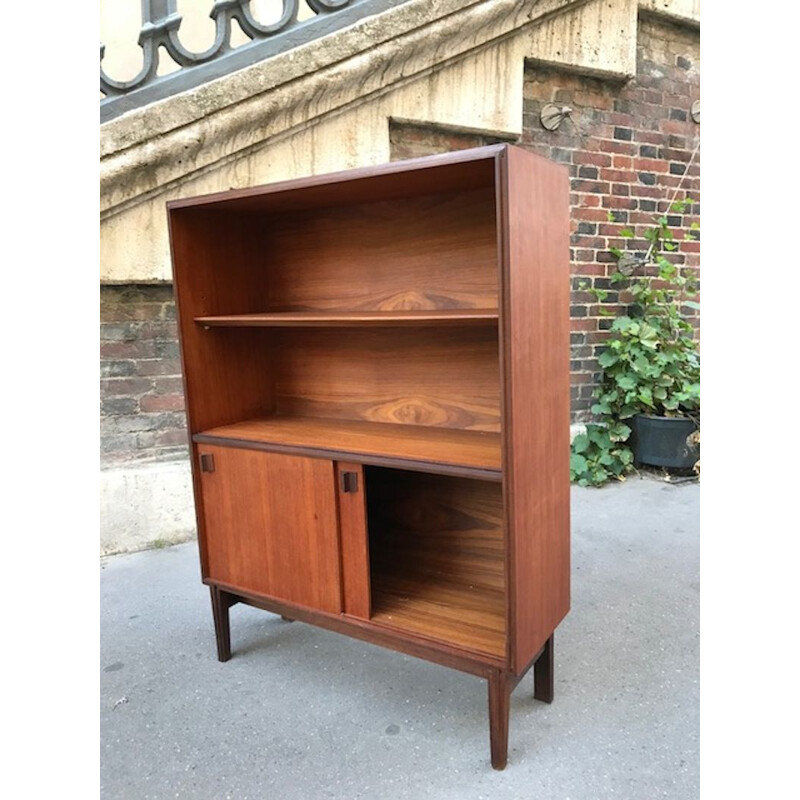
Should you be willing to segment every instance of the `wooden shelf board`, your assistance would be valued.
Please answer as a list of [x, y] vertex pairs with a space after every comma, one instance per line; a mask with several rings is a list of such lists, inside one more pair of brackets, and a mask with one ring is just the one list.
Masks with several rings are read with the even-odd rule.
[[353, 460], [389, 466], [428, 468], [440, 473], [499, 480], [501, 473], [501, 438], [499, 433], [419, 426], [290, 416], [275, 416], [266, 418], [250, 420], [214, 428], [194, 435], [193, 440], [199, 443], [246, 446], [277, 451]]
[[483, 309], [461, 308], [434, 310], [348, 311], [302, 311], [196, 317], [194, 322], [207, 327], [318, 327], [381, 326], [388, 327], [411, 326], [489, 325], [498, 323], [498, 309]]
[[504, 592], [477, 585], [432, 579], [429, 575], [399, 575], [379, 572], [372, 575], [372, 611], [371, 620], [375, 623], [420, 635], [468, 650], [504, 658], [506, 649]]

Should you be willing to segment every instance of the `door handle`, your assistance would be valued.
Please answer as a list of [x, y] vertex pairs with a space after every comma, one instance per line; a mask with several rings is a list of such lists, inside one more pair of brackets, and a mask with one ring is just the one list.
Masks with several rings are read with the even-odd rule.
[[354, 493], [358, 491], [358, 473], [351, 471], [345, 471], [341, 473], [341, 488], [344, 493]]

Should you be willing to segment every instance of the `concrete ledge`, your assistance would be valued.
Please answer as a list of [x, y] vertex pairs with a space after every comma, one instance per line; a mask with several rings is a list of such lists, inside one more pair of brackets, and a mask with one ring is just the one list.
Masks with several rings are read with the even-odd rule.
[[102, 555], [134, 551], [186, 541], [196, 537], [196, 533], [190, 469], [188, 461], [151, 463], [106, 469], [100, 473], [101, 517], [100, 546]]

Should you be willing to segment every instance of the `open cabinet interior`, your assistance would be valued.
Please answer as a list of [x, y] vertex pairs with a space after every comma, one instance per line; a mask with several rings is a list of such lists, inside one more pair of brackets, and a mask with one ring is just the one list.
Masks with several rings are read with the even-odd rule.
[[365, 476], [370, 563], [371, 617], [378, 622], [472, 650], [500, 657], [505, 655], [506, 642], [505, 603], [505, 574], [502, 495], [501, 483], [367, 466]]
[[488, 160], [430, 170], [403, 183], [402, 191], [376, 179], [338, 192], [328, 189], [277, 198], [269, 195], [177, 210], [170, 217], [175, 252], [192, 249], [174, 262], [178, 284], [190, 424], [196, 443], [243, 442], [358, 455], [411, 463], [440, 463], [444, 470], [499, 474], [501, 433], [498, 310], [498, 250], [494, 172]]

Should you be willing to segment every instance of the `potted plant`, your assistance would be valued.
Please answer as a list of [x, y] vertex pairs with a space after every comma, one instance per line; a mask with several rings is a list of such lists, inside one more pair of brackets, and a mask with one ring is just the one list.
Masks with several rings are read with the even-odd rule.
[[[699, 425], [699, 353], [692, 326], [683, 315], [683, 308], [699, 308], [693, 298], [698, 286], [693, 276], [683, 275], [668, 257], [679, 247], [665, 216], [660, 216], [644, 235], [650, 246], [642, 258], [615, 248], [611, 249], [618, 265], [609, 282], [629, 301], [627, 313], [614, 317], [606, 347], [597, 360], [604, 371], [592, 410], [599, 422], [587, 426], [587, 432], [573, 441], [571, 466], [574, 480], [585, 485], [602, 483], [610, 477], [622, 477], [635, 464], [691, 469], [699, 458], [699, 437], [695, 435]], [[581, 285], [602, 302], [608, 299], [610, 291]], [[682, 214], [694, 202], [688, 199], [672, 203], [671, 210]], [[620, 233], [623, 238], [634, 239], [634, 232], [626, 228]], [[601, 315], [613, 316], [613, 312], [601, 307]], [[696, 238], [690, 229], [687, 238]]]

